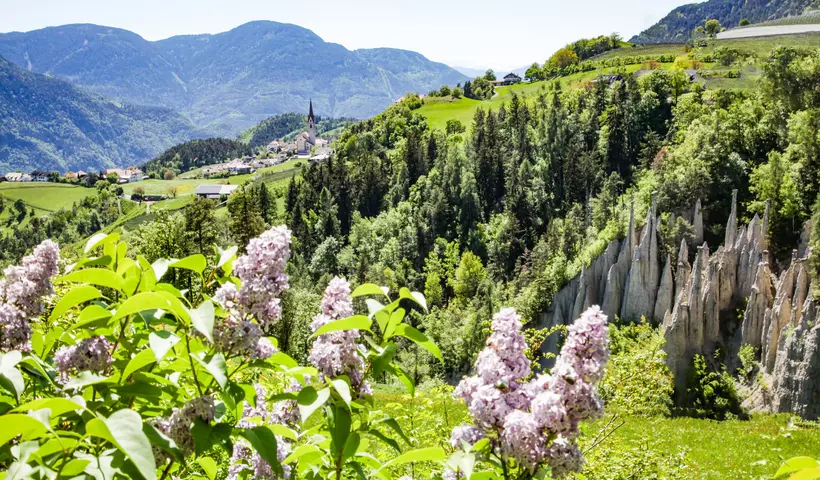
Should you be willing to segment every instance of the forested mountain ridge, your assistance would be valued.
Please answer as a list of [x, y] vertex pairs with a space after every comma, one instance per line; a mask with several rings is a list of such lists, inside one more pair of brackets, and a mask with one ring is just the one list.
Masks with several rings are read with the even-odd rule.
[[467, 78], [446, 65], [430, 61], [418, 53], [392, 49], [366, 49], [351, 51], [340, 45], [326, 42], [309, 30], [295, 25], [257, 20], [219, 34], [177, 36], [152, 43], [127, 30], [87, 24], [52, 27], [34, 31], [0, 34], [0, 54], [17, 64], [34, 72], [58, 76], [106, 96], [136, 104], [168, 106], [188, 115], [195, 124], [214, 134], [230, 137], [264, 119], [280, 113], [303, 111], [309, 100], [313, 100], [317, 113], [324, 116], [365, 118], [377, 114], [407, 91], [426, 91], [444, 84], [455, 84]]
[[0, 57], [0, 174], [12, 170], [92, 170], [138, 164], [156, 155], [172, 145], [203, 135], [187, 119], [167, 108], [118, 104], [94, 94], [90, 94], [64, 81], [24, 70]]
[[820, 7], [820, 1], [816, 0], [709, 0], [704, 2], [684, 5], [676, 8], [654, 25], [629, 40], [633, 43], [650, 43], [683, 42], [689, 39], [694, 29], [711, 19], [716, 19], [725, 27], [736, 27], [742, 19], [747, 19], [753, 23], [765, 21], [803, 13], [807, 9]]

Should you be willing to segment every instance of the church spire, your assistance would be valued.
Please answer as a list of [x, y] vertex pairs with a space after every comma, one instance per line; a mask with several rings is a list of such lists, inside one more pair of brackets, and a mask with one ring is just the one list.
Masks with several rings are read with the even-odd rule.
[[313, 109], [312, 104], [312, 99], [310, 99], [308, 119], [308, 121], [312, 123], [315, 122]]

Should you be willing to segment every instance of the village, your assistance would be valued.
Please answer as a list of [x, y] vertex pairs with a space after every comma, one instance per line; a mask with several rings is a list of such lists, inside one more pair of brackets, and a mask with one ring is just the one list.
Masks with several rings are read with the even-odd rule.
[[[262, 151], [255, 155], [246, 155], [242, 157], [181, 173], [179, 179], [189, 180], [204, 179], [211, 180], [243, 175], [251, 175], [260, 170], [281, 165], [291, 160], [305, 160], [309, 163], [326, 161], [333, 153], [328, 140], [318, 137], [312, 100], [309, 105], [307, 130], [299, 134], [292, 141], [274, 140], [267, 144]], [[99, 180], [105, 180], [112, 184], [124, 185], [149, 180], [171, 180], [178, 177], [166, 177], [160, 178], [146, 174], [141, 168], [133, 166], [126, 168], [111, 168], [100, 171], [71, 171], [65, 172], [36, 170], [28, 173], [18, 171], [0, 174], [0, 182], [36, 183], [58, 183], [83, 185], [92, 188]], [[203, 183], [196, 186], [194, 194], [200, 197], [212, 199], [223, 199], [231, 195], [236, 189], [238, 185]], [[165, 199], [166, 195], [146, 195], [142, 193], [130, 194], [133, 200], [151, 202]], [[140, 192], [144, 190], [138, 187], [129, 190]], [[173, 191], [175, 187], [169, 187], [168, 191]]]

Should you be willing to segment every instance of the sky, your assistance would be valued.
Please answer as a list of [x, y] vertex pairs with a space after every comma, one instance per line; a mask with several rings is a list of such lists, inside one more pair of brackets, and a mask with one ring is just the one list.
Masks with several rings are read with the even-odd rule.
[[25, 31], [72, 23], [92, 23], [130, 30], [149, 40], [157, 40], [180, 34], [220, 33], [252, 20], [269, 20], [299, 25], [312, 30], [326, 41], [341, 44], [349, 49], [383, 47], [399, 48], [417, 51], [430, 59], [461, 67], [511, 69], [543, 61], [559, 48], [577, 39], [618, 32], [626, 39], [653, 24], [675, 7], [694, 0], [538, 0], [493, 1], [485, 0], [315, 0], [309, 1], [251, 0], [0, 0], [0, 32]]

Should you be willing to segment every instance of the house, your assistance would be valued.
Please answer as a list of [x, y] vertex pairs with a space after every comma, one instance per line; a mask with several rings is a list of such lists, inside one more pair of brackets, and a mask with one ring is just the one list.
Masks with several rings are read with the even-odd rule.
[[200, 185], [195, 190], [195, 195], [202, 198], [215, 199], [219, 199], [224, 196], [229, 196], [239, 187], [236, 185]]
[[623, 76], [619, 74], [609, 74], [605, 75], [601, 75], [592, 82], [601, 82], [606, 83], [610, 85], [614, 84], [617, 81], [623, 80]]
[[231, 167], [230, 172], [233, 175], [249, 174], [255, 172], [254, 168], [250, 165], [242, 164]]
[[110, 169], [106, 169], [104, 172], [106, 178], [107, 177], [112, 174], [116, 175], [118, 179], [118, 183], [120, 184], [137, 182], [143, 180], [144, 174], [141, 170], [134, 168], [125, 169], [115, 168]]
[[31, 181], [44, 183], [49, 181], [49, 172], [36, 170], [31, 174]]
[[[5, 179], [10, 182], [20, 182], [25, 181], [22, 179], [23, 175], [28, 175], [18, 172], [10, 172], [5, 175]], [[29, 182], [30, 180], [30, 175], [29, 177]]]
[[496, 86], [503, 86], [512, 85], [518, 83], [522, 81], [521, 77], [514, 73], [509, 73], [500, 80], [493, 81], [492, 83]]
[[280, 143], [276, 140], [274, 140], [267, 145], [267, 151], [272, 152], [279, 152], [279, 151], [281, 147]]
[[63, 175], [64, 178], [68, 180], [73, 181], [77, 180], [78, 176], [78, 174], [76, 172], [68, 171]]

